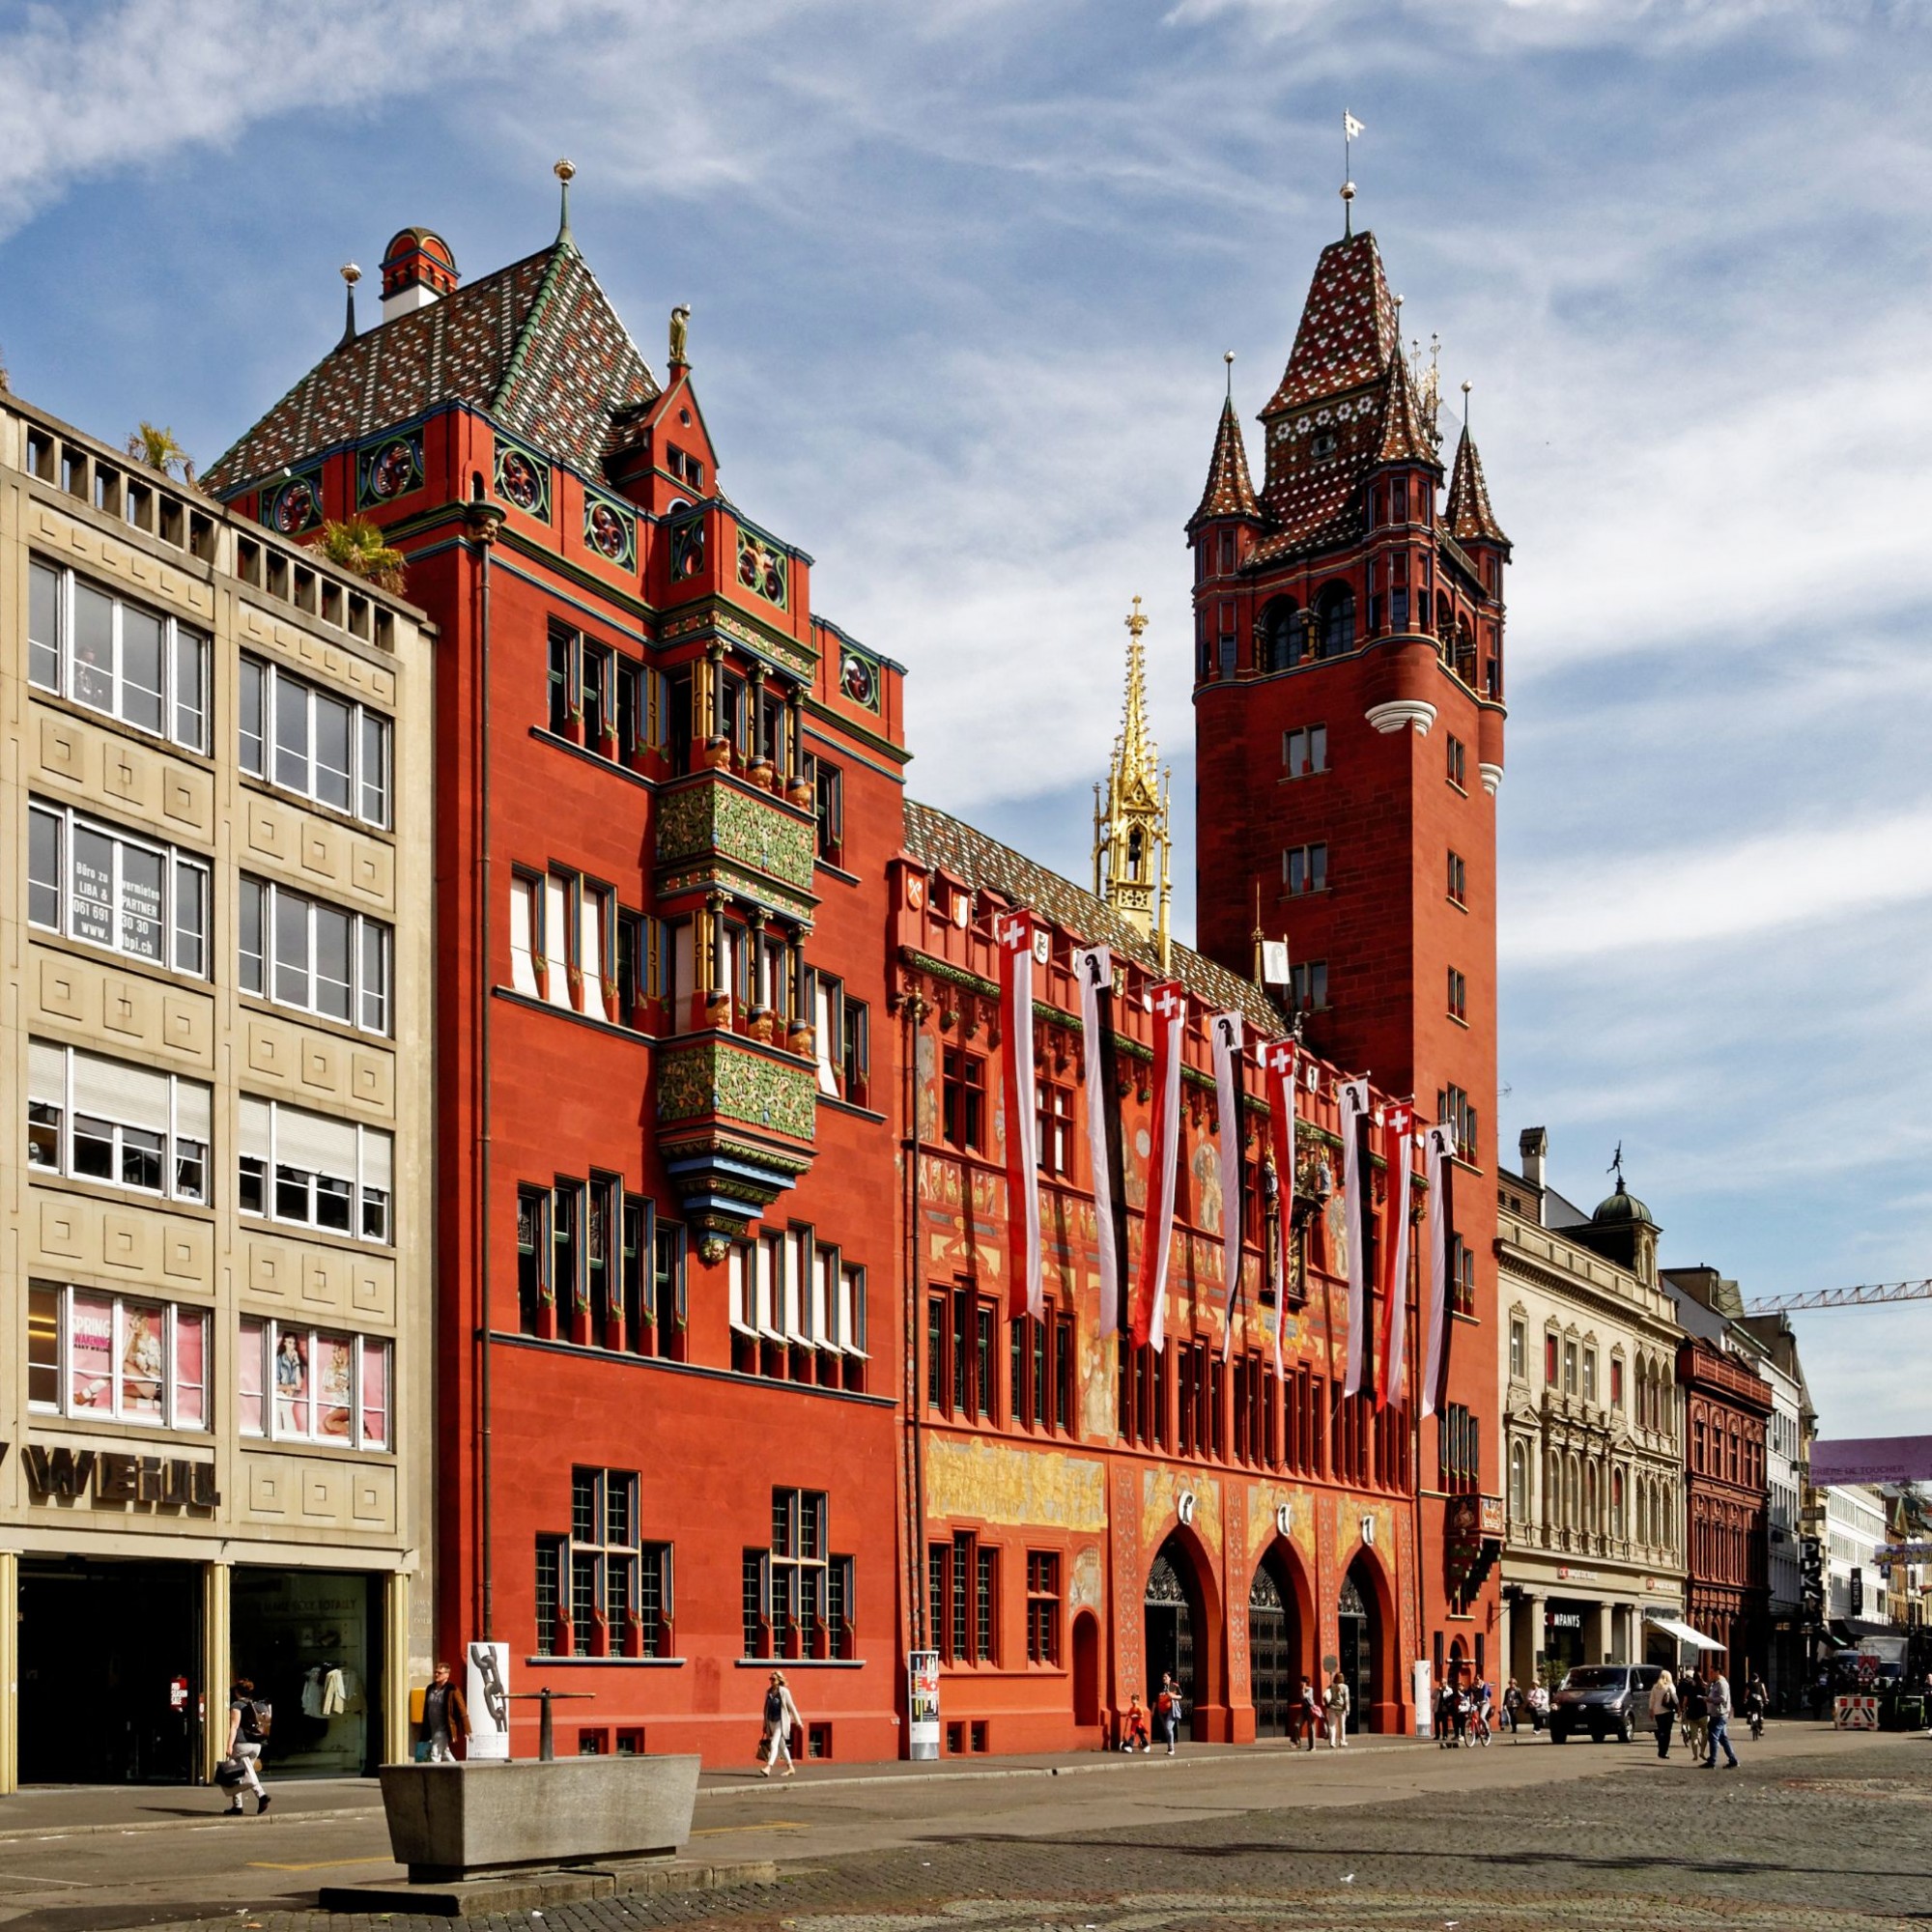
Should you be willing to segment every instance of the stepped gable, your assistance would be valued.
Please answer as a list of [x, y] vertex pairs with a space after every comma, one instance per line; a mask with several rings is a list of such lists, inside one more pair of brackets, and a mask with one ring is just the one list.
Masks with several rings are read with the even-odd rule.
[[1239, 423], [1230, 397], [1225, 403], [1218, 424], [1210, 469], [1200, 503], [1187, 526], [1190, 530], [1206, 521], [1221, 518], [1245, 518], [1260, 521], [1263, 513], [1253, 488]]
[[451, 402], [487, 412], [502, 427], [588, 476], [600, 476], [613, 412], [656, 398], [660, 386], [573, 242], [562, 239], [536, 254], [355, 335], [329, 353], [227, 450], [202, 477], [203, 486], [219, 496]]
[[1465, 424], [1459, 440], [1443, 518], [1450, 534], [1462, 545], [1484, 540], [1509, 550], [1509, 541], [1501, 529], [1491, 505], [1486, 481], [1476, 444]]
[[907, 799], [904, 803], [904, 849], [923, 866], [940, 867], [974, 890], [989, 890], [1058, 923], [1089, 944], [1102, 943], [1156, 976], [1177, 979], [1208, 1010], [1238, 1010], [1263, 1037], [1286, 1037], [1290, 1029], [1287, 1016], [1259, 987], [1179, 943], [1171, 945], [1168, 968], [1162, 969], [1157, 937], [1134, 926], [1105, 901], [977, 829], [934, 808]]

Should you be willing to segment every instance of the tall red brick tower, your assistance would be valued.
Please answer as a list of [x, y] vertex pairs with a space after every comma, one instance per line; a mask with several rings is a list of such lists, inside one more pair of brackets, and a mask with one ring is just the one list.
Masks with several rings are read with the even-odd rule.
[[1492, 511], [1475, 445], [1463, 429], [1445, 502], [1433, 371], [1410, 368], [1375, 238], [1364, 232], [1329, 244], [1318, 263], [1285, 375], [1264, 411], [1264, 482], [1256, 496], [1232, 402], [1223, 410], [1207, 488], [1187, 529], [1195, 559], [1199, 947], [1236, 972], [1252, 973], [1254, 927], [1288, 938], [1309, 1038], [1322, 1054], [1414, 1100], [1420, 1118], [1454, 1121], [1462, 1154], [1453, 1195], [1459, 1281], [1444, 1413], [1422, 1423], [1418, 1461], [1427, 1574], [1437, 1561], [1448, 1610], [1433, 1647], [1493, 1667], [1497, 1545], [1499, 1470], [1492, 1107], [1496, 1091], [1494, 797], [1503, 773], [1503, 572], [1511, 549]]

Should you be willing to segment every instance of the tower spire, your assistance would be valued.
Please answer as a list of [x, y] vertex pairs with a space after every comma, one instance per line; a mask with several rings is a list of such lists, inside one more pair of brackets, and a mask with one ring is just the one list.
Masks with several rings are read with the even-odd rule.
[[570, 185], [576, 172], [575, 164], [566, 158], [560, 158], [554, 165], [553, 171], [560, 183], [560, 222], [555, 244], [576, 247], [570, 224], [568, 196]]
[[1115, 744], [1103, 796], [1097, 786], [1094, 856], [1094, 893], [1138, 930], [1157, 937], [1164, 960], [1167, 952], [1171, 848], [1168, 799], [1148, 717], [1144, 635], [1149, 621], [1136, 595], [1125, 622], [1129, 635], [1122, 724]]

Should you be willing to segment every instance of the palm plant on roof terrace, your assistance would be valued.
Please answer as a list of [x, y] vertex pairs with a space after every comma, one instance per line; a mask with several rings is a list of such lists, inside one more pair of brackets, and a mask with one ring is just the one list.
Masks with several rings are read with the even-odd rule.
[[323, 524], [316, 546], [328, 560], [391, 594], [402, 595], [406, 590], [406, 559], [401, 552], [385, 544], [382, 530], [366, 517], [357, 515], [342, 521], [328, 520]]

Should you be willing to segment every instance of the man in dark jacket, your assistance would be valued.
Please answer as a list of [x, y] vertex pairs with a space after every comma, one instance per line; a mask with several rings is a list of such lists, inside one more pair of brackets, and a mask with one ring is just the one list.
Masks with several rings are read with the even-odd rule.
[[454, 1739], [460, 1734], [467, 1742], [469, 1730], [467, 1708], [462, 1692], [453, 1680], [448, 1662], [437, 1662], [431, 1683], [423, 1693], [419, 1737], [426, 1747], [424, 1755], [430, 1762], [455, 1762]]

